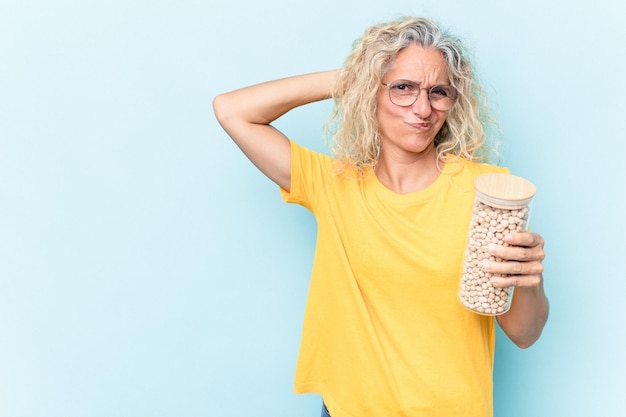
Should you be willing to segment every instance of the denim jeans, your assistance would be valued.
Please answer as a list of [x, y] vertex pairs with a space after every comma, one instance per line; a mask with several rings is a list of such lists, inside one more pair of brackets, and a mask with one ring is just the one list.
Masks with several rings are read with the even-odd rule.
[[323, 402], [322, 406], [321, 417], [331, 417], [325, 404]]

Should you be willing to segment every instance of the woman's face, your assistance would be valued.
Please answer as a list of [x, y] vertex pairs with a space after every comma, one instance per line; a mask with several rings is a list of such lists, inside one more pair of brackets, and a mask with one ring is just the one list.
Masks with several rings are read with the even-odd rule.
[[436, 110], [431, 107], [428, 96], [428, 89], [436, 85], [449, 85], [449, 80], [446, 62], [439, 51], [431, 48], [425, 48], [416, 44], [412, 44], [398, 53], [390, 70], [383, 78], [383, 83], [387, 84], [399, 79], [416, 82], [422, 88], [416, 101], [412, 105], [405, 107], [399, 106], [391, 102], [388, 88], [382, 85], [377, 94], [377, 117], [383, 153], [425, 154], [434, 150], [434, 141], [437, 134], [445, 122], [448, 112]]

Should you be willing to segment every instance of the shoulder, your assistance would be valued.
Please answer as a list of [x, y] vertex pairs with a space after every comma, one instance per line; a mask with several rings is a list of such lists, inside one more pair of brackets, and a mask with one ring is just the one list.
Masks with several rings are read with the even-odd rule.
[[291, 163], [292, 175], [301, 175], [307, 177], [313, 177], [322, 180], [340, 184], [346, 182], [353, 183], [357, 180], [362, 180], [368, 177], [369, 169], [359, 171], [353, 167], [346, 166], [335, 158], [323, 152], [312, 150], [291, 140]]
[[474, 190], [474, 180], [480, 175], [488, 173], [509, 173], [509, 169], [491, 164], [471, 161], [457, 156], [450, 156], [447, 160], [442, 174], [447, 174], [453, 189], [460, 190], [464, 192]]
[[448, 156], [446, 164], [445, 170], [450, 172], [452, 174], [458, 174], [473, 177], [487, 173], [509, 173], [508, 168], [486, 163], [470, 161], [464, 158], [456, 156]]
[[292, 160], [292, 165], [303, 165], [301, 166], [313, 165], [324, 166], [329, 167], [333, 165], [333, 158], [321, 152], [315, 151], [305, 147], [293, 141], [290, 141]]
[[334, 168], [333, 159], [324, 153], [312, 150], [301, 145], [293, 141], [290, 141], [291, 153], [291, 163], [290, 190], [281, 189], [283, 199], [288, 202], [298, 203], [310, 208], [318, 195], [332, 183], [334, 179], [333, 166]]

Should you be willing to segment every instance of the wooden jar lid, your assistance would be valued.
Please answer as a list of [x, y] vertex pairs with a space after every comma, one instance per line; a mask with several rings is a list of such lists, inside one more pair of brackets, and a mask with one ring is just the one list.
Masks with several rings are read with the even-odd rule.
[[474, 186], [479, 200], [494, 207], [508, 209], [522, 208], [528, 205], [536, 193], [536, 187], [529, 181], [523, 178], [509, 174], [490, 173], [480, 175], [475, 179]]

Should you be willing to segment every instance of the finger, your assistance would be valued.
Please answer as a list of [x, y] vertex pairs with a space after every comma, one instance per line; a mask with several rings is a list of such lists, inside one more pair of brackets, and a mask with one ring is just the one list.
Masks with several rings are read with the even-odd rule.
[[544, 242], [543, 238], [539, 234], [527, 232], [513, 232], [509, 233], [503, 237], [503, 241], [507, 244], [513, 246], [531, 247], [535, 247], [539, 246], [543, 248]]
[[482, 264], [483, 271], [493, 274], [502, 275], [522, 275], [526, 276], [541, 275], [544, 270], [544, 265], [539, 261], [525, 262], [511, 261], [488, 261]]
[[490, 279], [491, 283], [496, 287], [502, 288], [511, 287], [526, 287], [526, 288], [538, 286], [541, 283], [542, 279], [541, 275], [517, 275], [515, 276], [492, 276]]
[[537, 261], [542, 261], [545, 257], [545, 253], [543, 249], [543, 245], [539, 245], [530, 247], [520, 246], [504, 246], [492, 244], [488, 247], [490, 254], [500, 259], [507, 260], [511, 260], [524, 262]]

